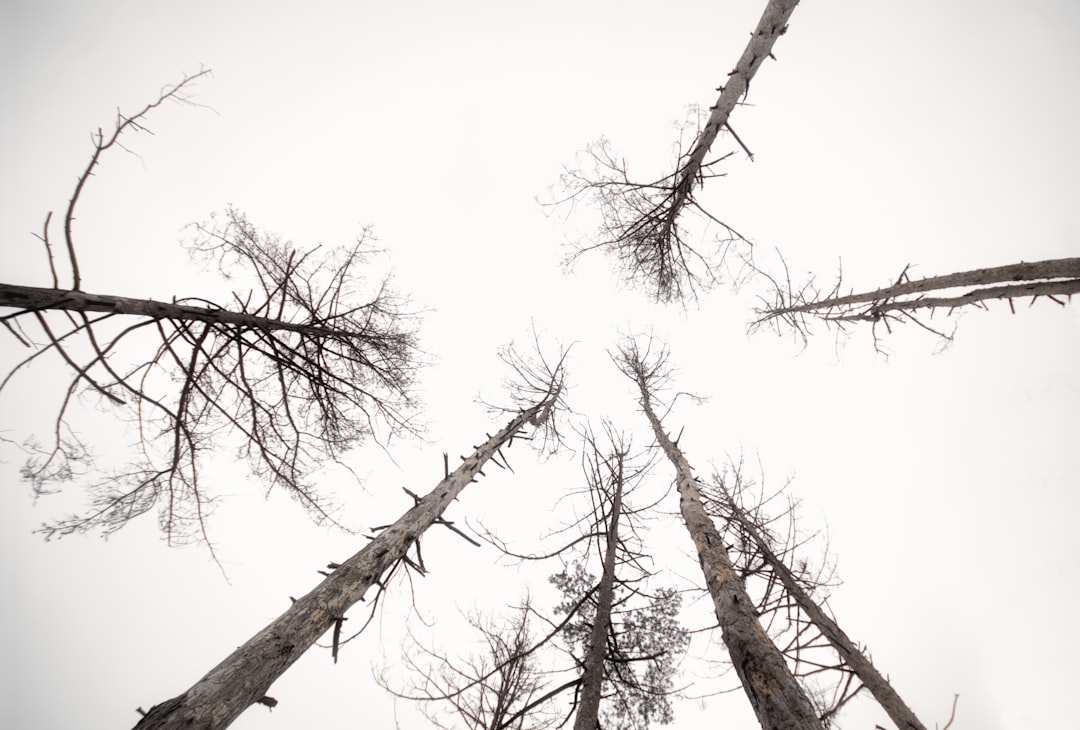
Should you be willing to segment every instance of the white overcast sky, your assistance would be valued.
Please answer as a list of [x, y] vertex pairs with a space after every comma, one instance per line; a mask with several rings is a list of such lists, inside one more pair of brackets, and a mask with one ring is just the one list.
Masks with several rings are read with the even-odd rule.
[[[1080, 309], [1041, 302], [1012, 316], [1004, 304], [962, 316], [954, 345], [939, 354], [931, 336], [911, 329], [886, 340], [892, 356], [876, 355], [866, 331], [837, 345], [824, 329], [805, 351], [790, 340], [744, 333], [757, 288], [719, 289], [688, 310], [656, 306], [617, 286], [603, 257], [587, 260], [569, 277], [559, 268], [566, 241], [590, 227], [589, 213], [547, 218], [538, 203], [581, 148], [603, 134], [643, 178], [662, 174], [689, 104], [710, 105], [765, 2], [214, 2], [5, 0], [0, 15], [0, 280], [44, 286], [50, 283], [37, 232], [48, 210], [62, 210], [90, 152], [89, 132], [153, 99], [161, 87], [205, 66], [214, 72], [195, 88], [198, 108], [167, 104], [149, 119], [150, 130], [106, 158], [83, 197], [76, 228], [86, 291], [141, 297], [221, 295], [222, 284], [189, 263], [179, 245], [185, 226], [231, 204], [297, 245], [348, 243], [370, 223], [402, 290], [426, 311], [422, 345], [435, 361], [421, 379], [428, 441], [360, 449], [351, 461], [367, 488], [327, 474], [352, 526], [390, 523], [409, 505], [400, 487], [427, 492], [441, 474], [441, 452], [462, 453], [497, 426], [473, 400], [499, 396], [496, 348], [536, 326], [552, 341], [574, 342], [569, 399], [578, 412], [616, 418], [641, 447], [649, 442], [629, 392], [606, 358], [619, 332], [652, 331], [670, 342], [677, 389], [708, 397], [703, 406], [680, 400], [668, 421], [699, 471], [743, 450], [803, 503], [804, 529], [827, 529], [843, 581], [830, 604], [849, 635], [862, 643], [925, 722], [944, 724], [954, 692], [961, 694], [955, 729], [1073, 727], [1079, 639], [1074, 625], [1080, 582], [1080, 437]], [[754, 239], [762, 255], [780, 249], [794, 272], [830, 277], [841, 259], [848, 285], [870, 288], [890, 282], [909, 262], [920, 275], [1080, 254], [1080, 103], [1080, 11], [1072, 2], [866, 2], [822, 0], [800, 6], [731, 123], [757, 156], [753, 164], [737, 155], [702, 194], [711, 211]], [[46, 543], [30, 530], [79, 506], [78, 490], [34, 502], [18, 477], [19, 453], [7, 448], [0, 466], [0, 725], [11, 728], [117, 728], [135, 724], [135, 710], [179, 694], [317, 581], [315, 570], [360, 548], [364, 539], [314, 526], [291, 500], [264, 491], [226, 458], [205, 467], [204, 478], [229, 497], [210, 525], [229, 583], [201, 547], [168, 548], [147, 516], [104, 542], [93, 534]], [[272, 687], [278, 709], [251, 708], [234, 728], [427, 726], [422, 717], [375, 686], [371, 668], [397, 661], [409, 588], [399, 586], [383, 617], [333, 665], [326, 650], [313, 650]], [[525, 549], [558, 524], [555, 501], [579, 481], [573, 458], [538, 465], [522, 451], [518, 477], [496, 474], [467, 490], [448, 516], [481, 520]], [[458, 609], [498, 607], [522, 594], [526, 576], [446, 533], [425, 538], [431, 576], [415, 584], [417, 608], [444, 638], [459, 626]], [[0, 429], [16, 441], [46, 431], [62, 373], [54, 363], [25, 372], [0, 397]], [[753, 719], [742, 691], [678, 704], [675, 727], [751, 727]], [[695, 578], [685, 530], [663, 519], [653, 531], [658, 556], [673, 555], [672, 582]], [[842, 727], [867, 728], [886, 719], [866, 702], [843, 717]], [[731, 676], [695, 686], [700, 693], [732, 688]], [[5, 365], [22, 354], [10, 336], [0, 350]], [[662, 490], [670, 475], [662, 464], [653, 477]]]

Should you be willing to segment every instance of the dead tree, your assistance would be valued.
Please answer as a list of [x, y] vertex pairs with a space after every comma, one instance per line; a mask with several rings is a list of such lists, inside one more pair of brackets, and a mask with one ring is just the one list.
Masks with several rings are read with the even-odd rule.
[[[369, 254], [366, 232], [355, 244], [334, 250], [301, 250], [255, 229], [240, 212], [229, 209], [223, 220], [198, 227], [193, 252], [218, 264], [225, 273], [245, 276], [252, 290], [234, 293], [230, 302], [214, 302], [198, 296], [157, 301], [84, 291], [73, 227], [80, 196], [102, 158], [125, 133], [143, 130], [147, 113], [167, 101], [187, 101], [186, 90], [203, 72], [165, 89], [157, 100], [132, 116], [118, 115], [112, 135], [95, 132], [93, 157], [79, 178], [63, 219], [63, 246], [71, 278], [62, 286], [51, 234], [51, 212], [40, 235], [53, 281], [49, 288], [0, 283], [0, 320], [17, 343], [33, 351], [0, 380], [0, 390], [11, 385], [17, 372], [46, 356], [58, 358], [69, 370], [49, 443], [28, 442], [31, 456], [22, 473], [39, 495], [72, 480], [87, 480], [91, 506], [86, 512], [42, 527], [47, 538], [97, 528], [112, 533], [136, 516], [158, 508], [160, 526], [170, 541], [206, 535], [206, 516], [214, 498], [199, 474], [203, 457], [217, 448], [239, 447], [251, 469], [269, 488], [282, 487], [318, 519], [332, 519], [332, 509], [312, 479], [318, 467], [371, 436], [408, 432], [416, 356], [414, 318], [385, 282], [367, 285], [360, 270]], [[118, 468], [95, 466], [94, 447], [70, 421], [78, 395], [96, 396], [113, 414], [135, 426], [131, 462]]]
[[[602, 446], [590, 430], [585, 434], [582, 464], [591, 511], [576, 524], [582, 533], [557, 549], [543, 554], [519, 554], [488, 533], [488, 539], [506, 554], [521, 560], [546, 560], [557, 557], [568, 564], [549, 579], [564, 596], [554, 612], [564, 617], [558, 621], [540, 617], [553, 629], [548, 637], [561, 636], [565, 651], [573, 658], [573, 665], [560, 673], [577, 675], [556, 690], [575, 689], [574, 697], [567, 717], [575, 715], [575, 728], [611, 727], [645, 729], [653, 722], [668, 723], [673, 719], [670, 697], [677, 658], [685, 651], [689, 636], [677, 620], [682, 597], [675, 589], [646, 589], [650, 575], [638, 530], [639, 516], [656, 505], [631, 507], [625, 499], [635, 491], [651, 464], [630, 453], [629, 445], [605, 423], [605, 442]], [[597, 554], [602, 569], [599, 579], [586, 570], [587, 556], [581, 555], [581, 545], [588, 545], [587, 552]]]
[[596, 607], [588, 640], [581, 679], [580, 697], [573, 730], [593, 730], [598, 723], [605, 660], [607, 655], [607, 639], [611, 626], [611, 614], [614, 595], [619, 523], [622, 510], [624, 452], [617, 452], [614, 456], [614, 468], [609, 468], [612, 491], [610, 511], [606, 531], [602, 576], [596, 592]]
[[562, 363], [560, 359], [544, 392], [529, 408], [519, 411], [508, 424], [481, 444], [452, 471], [447, 468], [444, 477], [435, 488], [393, 524], [383, 528], [371, 542], [344, 563], [331, 565], [332, 572], [308, 594], [294, 601], [289, 609], [220, 663], [184, 693], [154, 706], [135, 727], [141, 730], [173, 728], [216, 730], [229, 726], [249, 705], [266, 701], [270, 686], [329, 629], [335, 629], [334, 652], [345, 612], [361, 599], [374, 584], [382, 591], [389, 573], [402, 564], [424, 571], [418, 549], [416, 561], [408, 557], [408, 550], [433, 523], [440, 522], [443, 512], [468, 484], [476, 480], [488, 462], [506, 464], [499, 456], [529, 425], [539, 430], [550, 417], [562, 391]]
[[[812, 674], [822, 670], [832, 670], [854, 675], [874, 697], [900, 730], [927, 730], [925, 726], [863, 652], [846, 634], [812, 594], [821, 586], [820, 581], [807, 578], [805, 559], [798, 562], [804, 569], [796, 571], [788, 565], [793, 559], [793, 547], [779, 546], [768, 526], [772, 520], [763, 515], [760, 505], [750, 510], [743, 507], [740, 498], [745, 491], [740, 468], [735, 466], [731, 489], [722, 475], [715, 475], [711, 483], [703, 488], [707, 504], [714, 507], [720, 517], [732, 528], [733, 540], [749, 544], [744, 553], [749, 559], [744, 562], [744, 570], [766, 572], [769, 586], [759, 605], [759, 612], [776, 611], [783, 607], [788, 610], [789, 622], [796, 625], [795, 636], [785, 652], [795, 665], [794, 672], [798, 675], [802, 649], [812, 647], [817, 634], [823, 637], [841, 659], [840, 666], [827, 666], [810, 661]], [[846, 700], [855, 695], [838, 696], [836, 707], [826, 709], [826, 717], [833, 715]], [[762, 561], [760, 568], [751, 564], [757, 560]], [[800, 614], [791, 621], [792, 613]], [[816, 628], [816, 636], [808, 629]]]
[[823, 727], [808, 696], [789, 669], [781, 653], [767, 635], [758, 619], [742, 578], [735, 569], [721, 536], [703, 506], [700, 485], [682, 451], [666, 433], [653, 407], [658, 392], [670, 378], [666, 363], [666, 350], [652, 356], [647, 347], [643, 353], [635, 340], [627, 340], [618, 350], [615, 360], [622, 373], [634, 382], [639, 394], [639, 402], [661, 450], [674, 466], [682, 516], [695, 546], [731, 662], [763, 729], [819, 730]]
[[[1031, 305], [1042, 296], [1062, 306], [1080, 291], [1080, 258], [1063, 258], [972, 270], [914, 280], [909, 279], [907, 266], [892, 285], [871, 291], [841, 295], [842, 274], [828, 293], [819, 290], [812, 279], [800, 286], [793, 283], [786, 271], [783, 280], [767, 275], [770, 291], [756, 310], [757, 319], [751, 324], [751, 330], [768, 327], [780, 334], [790, 330], [806, 341], [812, 320], [824, 321], [828, 325], [842, 328], [855, 323], [870, 322], [877, 343], [880, 325], [890, 333], [894, 324], [912, 322], [948, 341], [952, 337], [919, 317], [926, 310], [932, 316], [935, 310], [942, 309], [951, 314], [957, 309], [973, 307], [986, 308], [987, 301], [1006, 300], [1011, 312], [1015, 313], [1014, 299], [1029, 299]], [[962, 293], [951, 290], [968, 289]]]
[[645, 729], [655, 722], [665, 724], [674, 719], [670, 699], [676, 659], [685, 651], [689, 636], [678, 620], [682, 596], [676, 591], [664, 588], [649, 590], [645, 587], [651, 574], [646, 567], [648, 559], [639, 536], [641, 516], [655, 505], [631, 506], [628, 502], [651, 467], [650, 460], [632, 454], [629, 443], [605, 422], [605, 441], [601, 443], [591, 431], [586, 432], [582, 463], [592, 510], [582, 523], [587, 540], [600, 559], [601, 573], [599, 580], [588, 573], [584, 559], [575, 559], [551, 580], [565, 597], [555, 612], [575, 615], [563, 632], [582, 674], [575, 717], [574, 730], [592, 730], [598, 726]]
[[566, 261], [570, 265], [585, 252], [599, 249], [611, 253], [619, 263], [621, 275], [625, 282], [645, 288], [655, 300], [665, 302], [683, 300], [715, 281], [715, 253], [701, 253], [688, 243], [679, 220], [684, 212], [691, 209], [727, 231], [718, 246], [720, 254], [736, 241], [747, 241], [736, 230], [706, 211], [697, 201], [694, 193], [707, 179], [721, 175], [715, 169], [730, 153], [710, 161], [705, 161], [720, 131], [727, 129], [745, 149], [729, 124], [730, 115], [749, 90], [750, 83], [766, 58], [771, 57], [775, 41], [787, 31], [789, 19], [799, 0], [769, 0], [745, 50], [718, 90], [720, 94], [689, 150], [678, 154], [675, 172], [647, 184], [630, 179], [625, 161], [617, 159], [604, 140], [587, 150], [586, 169], [568, 170], [561, 180], [567, 196], [559, 203], [585, 200], [599, 206], [602, 221], [600, 234], [595, 242], [578, 246]]
[[[547, 691], [546, 672], [535, 653], [544, 644], [535, 642], [530, 626], [533, 609], [527, 597], [510, 619], [503, 623], [471, 615], [468, 622], [483, 638], [482, 652], [466, 660], [455, 659], [423, 646], [413, 638], [413, 646], [402, 652], [405, 667], [412, 679], [412, 687], [404, 692], [392, 688], [385, 674], [378, 678], [379, 684], [399, 698], [429, 704], [446, 704], [469, 730], [543, 730], [555, 724], [555, 716], [544, 709], [545, 702], [552, 697]], [[434, 711], [424, 713], [434, 725], [444, 728], [450, 727]]]

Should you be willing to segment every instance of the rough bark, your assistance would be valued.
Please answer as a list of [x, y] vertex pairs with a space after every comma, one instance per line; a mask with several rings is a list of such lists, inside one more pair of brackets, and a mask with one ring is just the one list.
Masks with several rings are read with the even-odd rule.
[[710, 116], [696, 140], [686, 162], [679, 173], [675, 196], [670, 208], [669, 217], [672, 222], [677, 218], [697, 181], [705, 158], [719, 133], [727, 124], [733, 110], [749, 89], [750, 82], [765, 59], [771, 55], [772, 48], [778, 38], [786, 32], [788, 21], [799, 0], [770, 0], [759, 22], [735, 67], [728, 75], [727, 82], [719, 88], [721, 93], [711, 111]]
[[890, 312], [910, 311], [922, 309], [954, 309], [982, 301], [1046, 296], [1051, 297], [1057, 296], [1068, 297], [1080, 293], [1080, 278], [1067, 280], [1043, 282], [1029, 282], [974, 289], [961, 295], [950, 297], [920, 297], [912, 300], [875, 302], [869, 309], [863, 312], [833, 316], [826, 315], [826, 319], [838, 321], [877, 321]]
[[296, 323], [228, 310], [112, 295], [101, 295], [72, 290], [4, 284], [0, 283], [0, 306], [32, 311], [59, 310], [77, 312], [99, 312], [141, 316], [153, 319], [165, 319], [175, 321], [195, 321], [208, 323], [233, 325], [245, 330], [288, 331], [316, 337], [355, 337], [357, 333], [309, 324]]
[[730, 513], [755, 543], [761, 554], [788, 593], [829, 641], [840, 656], [868, 689], [900, 730], [927, 730], [924, 725], [867, 657], [859, 650], [846, 634], [803, 589], [798, 580], [770, 547], [768, 542], [742, 509], [737, 506], [724, 488], [720, 486]]
[[[972, 270], [908, 281], [904, 273], [894, 285], [871, 291], [823, 298], [808, 302], [797, 296], [785, 306], [777, 306], [758, 310], [764, 321], [786, 315], [815, 313], [826, 319], [841, 321], [860, 320], [875, 321], [890, 312], [938, 308], [954, 308], [986, 300], [1059, 295], [1064, 296], [1080, 293], [1080, 258], [1062, 258]], [[897, 301], [898, 297], [952, 289], [959, 287], [981, 287], [957, 296], [945, 297], [921, 297]], [[866, 309], [857, 309], [862, 304], [869, 305]]]
[[704, 509], [697, 483], [687, 459], [667, 435], [652, 408], [649, 385], [639, 371], [636, 381], [640, 391], [642, 407], [662, 450], [675, 467], [682, 516], [699, 555], [699, 560], [732, 663], [763, 730], [822, 730], [823, 726], [807, 696], [787, 666], [782, 655], [769, 638], [758, 620], [743, 581], [735, 571], [719, 533]]
[[409, 548], [473, 479], [489, 459], [531, 420], [544, 411], [546, 401], [520, 413], [501, 430], [481, 445], [410, 510], [331, 574], [311, 592], [294, 602], [288, 610], [240, 647], [182, 695], [154, 706], [136, 726], [137, 730], [216, 730], [227, 727], [248, 707], [264, 698], [272, 683], [279, 677], [356, 603], [384, 572], [405, 556]]
[[[605, 661], [607, 653], [607, 636], [610, 626], [614, 588], [616, 555], [618, 543], [618, 526], [622, 505], [622, 480], [620, 474], [616, 481], [610, 521], [608, 528], [603, 574], [598, 592], [597, 607], [589, 641], [589, 651], [585, 658], [581, 681], [580, 700], [573, 730], [592, 730], [597, 727]], [[618, 466], [621, 473], [621, 458]]]

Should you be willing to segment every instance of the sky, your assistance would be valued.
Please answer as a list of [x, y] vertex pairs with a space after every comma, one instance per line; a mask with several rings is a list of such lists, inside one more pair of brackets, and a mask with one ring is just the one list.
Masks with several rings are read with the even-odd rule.
[[[620, 333], [654, 333], [670, 346], [675, 388], [705, 399], [679, 399], [666, 421], [699, 473], [742, 453], [801, 504], [802, 529], [826, 532], [842, 583], [829, 602], [842, 628], [863, 645], [924, 722], [945, 724], [954, 693], [961, 695], [953, 728], [1069, 727], [1079, 639], [1071, 626], [1080, 586], [1080, 461], [1075, 414], [1080, 410], [1080, 309], [1039, 302], [1012, 315], [1004, 303], [941, 321], [958, 329], [949, 348], [917, 329], [897, 330], [877, 353], [867, 330], [840, 338], [820, 327], [809, 344], [746, 330], [761, 285], [720, 286], [687, 308], [657, 305], [619, 285], [603, 255], [563, 270], [568, 245], [595, 230], [594, 211], [550, 209], [560, 175], [586, 145], [603, 135], [643, 179], [663, 175], [691, 104], [708, 108], [765, 6], [763, 2], [427, 3], [8, 2], [0, 7], [0, 270], [4, 282], [48, 286], [49, 276], [38, 234], [48, 210], [62, 211], [91, 151], [89, 133], [155, 98], [162, 87], [206, 67], [214, 72], [195, 86], [192, 106], [166, 105], [101, 165], [82, 197], [76, 227], [85, 290], [133, 297], [222, 296], [227, 286], [188, 260], [180, 245], [191, 225], [232, 204], [257, 225], [301, 246], [349, 243], [370, 224], [398, 287], [424, 316], [420, 339], [428, 362], [419, 382], [425, 437], [360, 448], [348, 458], [363, 485], [334, 470], [320, 477], [342, 505], [344, 522], [361, 530], [396, 519], [412, 502], [399, 487], [425, 493], [441, 476], [443, 452], [462, 453], [502, 423], [475, 402], [500, 398], [499, 347], [538, 330], [546, 342], [572, 344], [567, 401], [582, 416], [613, 419], [642, 448], [651, 441], [630, 389], [608, 359]], [[888, 283], [909, 263], [915, 276], [1080, 254], [1079, 177], [1080, 10], [1069, 2], [821, 2], [801, 5], [731, 122], [756, 159], [735, 154], [700, 196], [710, 211], [752, 238], [760, 262], [782, 254], [793, 274], [830, 281], [842, 261], [845, 286], [872, 288]], [[167, 547], [148, 515], [105, 540], [90, 534], [45, 543], [33, 529], [82, 505], [79, 489], [35, 500], [18, 477], [19, 451], [0, 450], [0, 672], [0, 725], [23, 728], [131, 726], [144, 708], [180, 693], [317, 582], [317, 569], [359, 550], [364, 538], [314, 524], [290, 498], [266, 491], [225, 453], [203, 470], [224, 499], [209, 527], [227, 579], [202, 546]], [[435, 643], [456, 640], [463, 610], [499, 610], [529, 590], [546, 601], [545, 567], [516, 566], [443, 531], [424, 538], [430, 576], [395, 588], [371, 628], [332, 664], [327, 650], [312, 650], [272, 687], [278, 708], [249, 708], [234, 728], [427, 727], [414, 707], [380, 690], [372, 675], [397, 663], [407, 628]], [[492, 528], [522, 550], [535, 549], [583, 508], [558, 499], [581, 483], [577, 456], [570, 452], [542, 461], [522, 451], [513, 462], [518, 475], [494, 474], [465, 491], [447, 517]], [[755, 726], [746, 700], [730, 675], [716, 677], [720, 643], [700, 640], [684, 663], [690, 698], [677, 703], [675, 728]], [[45, 362], [19, 375], [0, 396], [1, 434], [17, 441], [46, 432], [63, 370]], [[668, 513], [649, 530], [661, 575], [683, 588], [695, 581], [689, 539]], [[888, 722], [869, 702], [858, 702], [839, 722], [850, 729]], [[114, 415], [87, 410], [87, 433], [118, 429]], [[698, 599], [687, 611], [697, 627], [708, 622], [709, 607]], [[10, 336], [0, 350], [5, 367], [24, 355]], [[650, 487], [663, 492], [671, 473], [660, 463]]]

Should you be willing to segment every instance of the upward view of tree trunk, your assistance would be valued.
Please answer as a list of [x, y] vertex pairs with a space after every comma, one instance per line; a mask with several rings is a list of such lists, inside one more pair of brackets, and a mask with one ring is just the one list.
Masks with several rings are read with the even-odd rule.
[[481, 468], [529, 424], [540, 427], [551, 414], [551, 404], [558, 396], [558, 385], [553, 383], [549, 396], [516, 416], [503, 428], [482, 444], [418, 503], [351, 558], [336, 567], [326, 579], [306, 595], [296, 600], [288, 610], [240, 647], [184, 693], [154, 706], [136, 726], [140, 730], [216, 730], [227, 727], [249, 706], [264, 699], [272, 683], [279, 677], [324, 634], [342, 620], [346, 611], [361, 599], [372, 585], [381, 584], [381, 577], [406, 557], [408, 550], [432, 524], [439, 519], [447, 507], [480, 472]]
[[617, 473], [612, 475], [613, 494], [608, 523], [602, 575], [597, 593], [596, 608], [581, 677], [580, 698], [573, 730], [592, 730], [597, 728], [607, 652], [607, 640], [611, 622], [611, 613], [614, 590], [619, 521], [622, 510], [623, 481], [622, 477], [623, 453], [615, 455]]
[[758, 526], [734, 500], [721, 482], [716, 486], [731, 518], [736, 521], [742, 531], [751, 538], [758, 551], [790, 596], [805, 613], [888, 714], [899, 730], [926, 730], [925, 726], [915, 715], [888, 681], [837, 624], [803, 588], [800, 582], [783, 560], [778, 557]]
[[[770, 276], [771, 292], [756, 311], [758, 318], [750, 328], [771, 327], [779, 333], [789, 329], [806, 339], [811, 321], [815, 319], [842, 327], [851, 323], [870, 322], [876, 328], [880, 323], [890, 330], [893, 323], [913, 322], [945, 338], [950, 338], [917, 317], [920, 310], [944, 309], [951, 313], [957, 309], [975, 306], [985, 308], [988, 301], [1004, 299], [1015, 314], [1014, 299], [1029, 299], [1033, 304], [1040, 296], [1064, 306], [1064, 300], [1080, 292], [1080, 258], [1063, 258], [978, 269], [912, 280], [908, 276], [906, 267], [893, 285], [871, 291], [841, 295], [841, 279], [827, 294], [819, 291], [812, 280], [800, 287], [794, 286], [789, 278], [781, 282]], [[953, 289], [968, 289], [962, 293], [946, 294]]]
[[740, 577], [735, 571], [719, 533], [703, 507], [698, 483], [685, 456], [665, 431], [653, 408], [656, 389], [666, 377], [665, 354], [661, 353], [650, 362], [648, 352], [642, 353], [634, 341], [629, 341], [619, 349], [617, 363], [624, 374], [637, 385], [642, 409], [663, 452], [675, 468], [681, 513], [695, 546], [731, 661], [762, 728], [769, 730], [821, 730], [823, 726], [806, 694], [788, 668], [782, 655], [769, 638], [755, 615], [754, 606]]
[[570, 264], [584, 253], [597, 249], [608, 251], [618, 260], [624, 280], [644, 288], [658, 301], [680, 301], [714, 280], [712, 255], [700, 252], [685, 239], [680, 219], [686, 210], [693, 209], [726, 230], [730, 237], [720, 247], [725, 250], [729, 242], [746, 240], [737, 231], [704, 210], [695, 200], [694, 191], [708, 178], [716, 176], [713, 168], [728, 155], [706, 163], [706, 158], [720, 132], [726, 128], [730, 131], [729, 119], [736, 106], [747, 94], [752, 80], [765, 60], [772, 56], [772, 48], [779, 37], [787, 32], [789, 20], [799, 0], [769, 0], [749, 42], [725, 81], [717, 90], [721, 92], [690, 149], [678, 158], [675, 172], [659, 180], [643, 183], [630, 180], [625, 162], [619, 161], [604, 141], [590, 148], [587, 160], [595, 169], [567, 171], [562, 181], [569, 200], [588, 199], [599, 206], [602, 218], [602, 230], [596, 243], [579, 246], [569, 259]]
[[[238, 454], [265, 490], [285, 491], [317, 519], [337, 524], [319, 473], [357, 446], [417, 432], [418, 316], [383, 276], [369, 281], [362, 274], [374, 253], [367, 228], [347, 246], [300, 248], [262, 230], [233, 207], [194, 229], [188, 252], [238, 281], [225, 297], [105, 292], [80, 265], [79, 204], [106, 154], [146, 127], [147, 116], [167, 101], [182, 101], [200, 72], [164, 89], [152, 103], [92, 135], [93, 150], [62, 215], [47, 215], [40, 233], [41, 275], [35, 285], [0, 281], [0, 324], [25, 356], [0, 376], [0, 392], [13, 389], [18, 376], [51, 358], [64, 369], [44, 444], [29, 437], [20, 447], [30, 455], [21, 473], [38, 496], [81, 480], [88, 496], [80, 512], [39, 528], [46, 538], [94, 530], [107, 535], [152, 511], [170, 544], [195, 538], [211, 546], [207, 524], [214, 495], [201, 470], [214, 454]], [[747, 508], [739, 490], [696, 478], [679, 440], [665, 429], [664, 390], [670, 378], [666, 350], [629, 337], [616, 346], [614, 364], [633, 384], [648, 448], [636, 455], [605, 421], [610, 448], [600, 447], [581, 413], [585, 489], [559, 479], [549, 513], [520, 494], [510, 506], [526, 519], [514, 531], [532, 537], [572, 512], [575, 535], [554, 553], [547, 546], [563, 529], [545, 534], [544, 555], [517, 555], [489, 534], [504, 556], [561, 562], [549, 581], [563, 596], [551, 620], [526, 599], [515, 622], [473, 622], [486, 638], [482, 659], [450, 660], [450, 648], [416, 653], [438, 663], [423, 668], [409, 655], [401, 664], [420, 675], [408, 693], [388, 688], [397, 698], [429, 703], [435, 725], [450, 715], [473, 730], [536, 730], [573, 725], [574, 730], [639, 730], [673, 721], [672, 697], [709, 697], [714, 687], [685, 693], [672, 682], [683, 659], [700, 660], [681, 621], [683, 589], [652, 589], [666, 544], [643, 537], [673, 514], [656, 508], [670, 497], [669, 481], [657, 480], [664, 494], [642, 508], [639, 488], [666, 459], [673, 467], [681, 521], [690, 536], [708, 595], [705, 638], [714, 644], [718, 627], [727, 652], [701, 652], [731, 666], [762, 730], [826, 730], [865, 686], [900, 730], [927, 730], [881, 672], [828, 613], [827, 579], [815, 583], [790, 558], [795, 531], [780, 539], [759, 505]], [[377, 528], [348, 560], [328, 564], [323, 580], [215, 665], [182, 692], [140, 711], [136, 730], [223, 730], [253, 705], [276, 706], [273, 684], [325, 636], [337, 660], [345, 615], [363, 600], [372, 613], [406, 570], [426, 574], [420, 542], [434, 524], [458, 531], [443, 515], [490, 463], [510, 470], [502, 450], [522, 438], [550, 457], [564, 446], [565, 360], [525, 359], [509, 348], [499, 354], [512, 370], [509, 397], [491, 421], [502, 426], [452, 467], [447, 454], [436, 485], [395, 520]], [[593, 169], [565, 171], [566, 203], [590, 202], [599, 208], [599, 233], [574, 249], [567, 262], [596, 249], [613, 256], [622, 282], [642, 288], [655, 303], [687, 302], [719, 280], [721, 257], [751, 241], [705, 208], [703, 188], [739, 148], [755, 159], [731, 124], [736, 108], [751, 106], [750, 86], [787, 28], [799, 0], [761, 0], [764, 10], [736, 64], [715, 69], [724, 76], [668, 165], [641, 182], [605, 140], [589, 147], [584, 159]], [[911, 280], [906, 269], [892, 285], [855, 294], [764, 273], [747, 257], [747, 265], [768, 280], [769, 291], [750, 328], [770, 327], [806, 338], [814, 321], [841, 328], [868, 321], [873, 329], [910, 321], [948, 339], [928, 322], [936, 311], [1045, 297], [1059, 304], [1080, 291], [1080, 257], [1021, 263]], [[468, 286], [500, 292], [448, 315], [428, 333], [464, 358], [473, 357], [502, 323], [485, 315], [502, 306], [513, 322], [557, 311], [568, 331], [582, 324], [583, 340], [620, 322], [584, 319], [596, 297], [574, 299], [540, 276], [486, 270], [501, 259], [496, 249], [454, 248], [454, 236], [491, 237], [504, 221], [464, 207], [487, 198], [471, 193], [432, 203], [434, 190], [390, 176], [377, 197], [360, 184], [342, 193], [391, 201], [381, 191], [405, 189], [427, 219], [444, 249], [447, 272], [425, 261], [408, 273], [425, 283], [433, 311]], [[114, 455], [107, 435], [84, 427], [81, 405], [102, 407], [124, 430], [128, 448], [116, 464], [103, 464], [94, 454]], [[467, 588], [490, 600], [494, 581], [476, 579], [447, 586], [437, 600], [450, 604]], [[479, 154], [480, 145], [468, 119], [461, 137], [467, 155]], [[699, 226], [720, 234], [699, 244], [689, 231]], [[514, 252], [516, 266], [532, 266], [545, 258]], [[471, 385], [457, 376], [444, 389], [456, 395]], [[585, 384], [594, 407], [607, 391]], [[532, 637], [530, 619], [543, 622], [542, 637]], [[526, 169], [524, 156], [498, 174]], [[344, 163], [334, 176], [370, 166]], [[539, 303], [533, 312], [516, 308], [528, 298]], [[808, 408], [779, 407], [807, 418]], [[432, 96], [441, 105], [457, 93]]]

